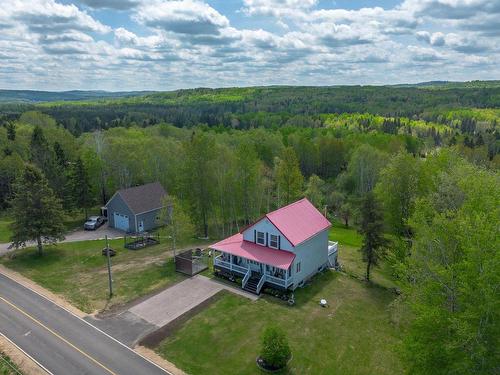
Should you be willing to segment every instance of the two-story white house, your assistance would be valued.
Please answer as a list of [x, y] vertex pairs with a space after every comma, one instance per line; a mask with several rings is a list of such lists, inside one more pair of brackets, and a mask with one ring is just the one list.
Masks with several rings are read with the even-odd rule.
[[337, 244], [328, 240], [328, 235], [331, 223], [305, 198], [267, 214], [240, 232], [210, 246], [215, 251], [214, 258], [214, 270], [219, 273], [242, 277], [242, 287], [258, 295], [265, 284], [273, 288], [293, 290], [302, 284], [309, 278], [326, 267], [335, 265], [337, 261]]

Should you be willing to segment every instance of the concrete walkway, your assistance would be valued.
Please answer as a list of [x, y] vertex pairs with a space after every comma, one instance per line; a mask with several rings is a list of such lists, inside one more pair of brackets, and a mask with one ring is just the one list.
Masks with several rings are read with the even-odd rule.
[[[73, 242], [104, 239], [106, 235], [111, 239], [121, 238], [124, 236], [124, 232], [118, 230], [113, 228], [107, 227], [109, 225], [105, 224], [94, 231], [77, 230], [69, 233], [65, 235], [65, 240], [61, 241], [62, 243], [69, 242]], [[0, 256], [15, 250], [14, 248], [9, 248], [12, 243], [2, 243], [0, 246]], [[27, 247], [36, 246], [35, 242], [27, 243]]]
[[244, 291], [238, 288], [221, 283], [201, 275], [197, 275], [175, 285], [129, 309], [130, 312], [139, 317], [145, 321], [158, 327], [162, 327], [180, 316], [186, 313], [217, 293], [222, 290], [227, 290], [253, 300], [258, 299], [258, 296]]

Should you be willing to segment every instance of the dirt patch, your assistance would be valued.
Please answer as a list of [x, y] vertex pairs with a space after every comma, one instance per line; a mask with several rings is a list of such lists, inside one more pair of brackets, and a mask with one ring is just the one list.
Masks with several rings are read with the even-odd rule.
[[153, 332], [147, 335], [139, 341], [139, 345], [152, 349], [156, 348], [163, 340], [171, 335], [183, 325], [187, 321], [191, 318], [199, 313], [210, 305], [218, 300], [224, 296], [228, 291], [223, 290], [210, 297], [182, 315], [173, 320], [164, 326]]
[[46, 372], [41, 368], [30, 358], [9, 341], [5, 337], [0, 335], [0, 351], [9, 357], [16, 365], [25, 375], [33, 375], [46, 374]]
[[[163, 264], [168, 258], [163, 255], [161, 256], [156, 256], [148, 257], [138, 260], [128, 262], [124, 263], [112, 264], [112, 270], [120, 272], [121, 271], [126, 271], [131, 269], [138, 270], [144, 269], [148, 266], [152, 264]], [[103, 274], [108, 272], [106, 267], [98, 272], [99, 274]]]
[[68, 310], [77, 316], [82, 318], [88, 315], [72, 305], [62, 297], [42, 287], [33, 281], [27, 278], [16, 272], [9, 269], [2, 265], [0, 265], [0, 272], [13, 280], [29, 289], [34, 291], [45, 297], [56, 304]]
[[166, 370], [175, 375], [187, 375], [185, 372], [179, 369], [172, 363], [163, 358], [157, 354], [153, 351], [143, 346], [139, 346], [133, 349], [138, 353], [147, 358], [162, 368]]

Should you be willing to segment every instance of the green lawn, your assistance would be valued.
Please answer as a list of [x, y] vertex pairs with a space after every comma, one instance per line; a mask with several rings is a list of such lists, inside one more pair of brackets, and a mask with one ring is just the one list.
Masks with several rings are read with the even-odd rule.
[[6, 243], [10, 241], [11, 232], [10, 227], [10, 223], [11, 225], [12, 221], [9, 217], [0, 216], [0, 243]]
[[[362, 236], [352, 227], [347, 228], [342, 224], [335, 221], [329, 235], [330, 240], [339, 242], [339, 260], [345, 272], [360, 278], [364, 278], [366, 270], [366, 263], [363, 262], [361, 253], [359, 249], [362, 243]], [[371, 278], [373, 283], [386, 287], [394, 287], [394, 283], [391, 279], [389, 265], [383, 262], [378, 266], [372, 267], [371, 274]]]
[[59, 244], [55, 246], [47, 246], [42, 257], [37, 255], [35, 249], [24, 249], [16, 251], [12, 256], [5, 256], [0, 261], [6, 266], [33, 280], [42, 286], [65, 297], [69, 302], [85, 312], [91, 312], [115, 305], [124, 303], [159, 288], [165, 287], [182, 280], [183, 276], [175, 271], [173, 261], [168, 250], [171, 245], [166, 243], [135, 251], [123, 248], [123, 240], [114, 240], [110, 242], [112, 248], [117, 250], [118, 254], [112, 258], [114, 287], [115, 294], [112, 299], [108, 301], [108, 280], [106, 262], [106, 258], [101, 255], [101, 250], [104, 246], [104, 241], [89, 241]]
[[337, 221], [333, 221], [333, 226], [331, 230], [329, 235], [329, 239], [333, 241], [338, 241], [340, 245], [343, 245], [352, 247], [357, 248], [361, 247], [362, 241], [362, 237], [351, 225], [348, 229], [342, 224]]
[[[255, 302], [227, 293], [205, 310], [191, 319], [172, 336], [163, 341], [156, 351], [189, 374], [261, 374], [255, 365], [255, 359], [259, 352], [261, 335], [266, 325], [273, 324], [283, 328], [289, 338], [293, 354], [289, 374], [399, 374], [403, 372], [400, 361], [395, 353], [400, 340], [397, 330], [392, 324], [388, 306], [395, 296], [385, 289], [368, 285], [343, 274], [332, 271], [327, 271], [315, 278], [312, 284], [296, 292], [297, 305], [290, 307], [275, 298], [266, 296]], [[326, 298], [330, 305], [327, 309], [320, 307], [318, 303], [321, 298]]]

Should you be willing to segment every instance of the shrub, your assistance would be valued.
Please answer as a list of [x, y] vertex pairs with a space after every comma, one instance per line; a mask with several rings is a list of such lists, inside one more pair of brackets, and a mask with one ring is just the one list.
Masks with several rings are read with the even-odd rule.
[[283, 331], [275, 327], [269, 327], [265, 329], [262, 340], [262, 347], [260, 357], [268, 367], [276, 368], [276, 369], [285, 367], [291, 355], [291, 351], [286, 336]]

